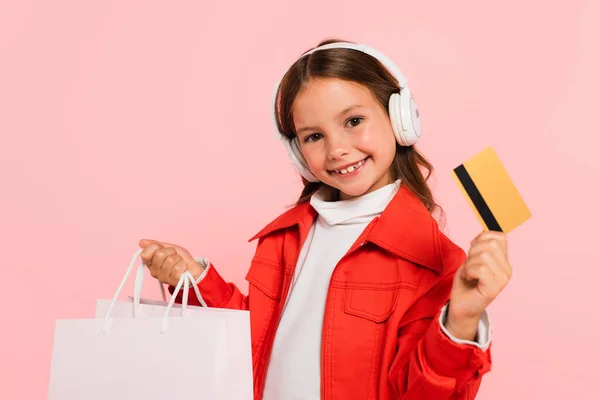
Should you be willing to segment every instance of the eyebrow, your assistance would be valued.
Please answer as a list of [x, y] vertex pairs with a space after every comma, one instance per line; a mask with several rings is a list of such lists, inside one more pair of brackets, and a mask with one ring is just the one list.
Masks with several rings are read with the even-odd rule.
[[[338, 117], [347, 113], [350, 111], [355, 109], [364, 107], [363, 105], [357, 104], [353, 104], [338, 113]], [[304, 126], [306, 127], [302, 127], [295, 132], [298, 134], [302, 133], [301, 132], [309, 130], [312, 131], [318, 130], [318, 128], [310, 126]]]

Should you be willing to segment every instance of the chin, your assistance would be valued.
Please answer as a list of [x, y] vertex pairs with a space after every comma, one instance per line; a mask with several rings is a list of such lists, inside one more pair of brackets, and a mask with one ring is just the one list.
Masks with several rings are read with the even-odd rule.
[[332, 182], [327, 184], [339, 190], [343, 194], [342, 197], [357, 197], [366, 194], [370, 189], [373, 186], [374, 182], [358, 182], [346, 183]]

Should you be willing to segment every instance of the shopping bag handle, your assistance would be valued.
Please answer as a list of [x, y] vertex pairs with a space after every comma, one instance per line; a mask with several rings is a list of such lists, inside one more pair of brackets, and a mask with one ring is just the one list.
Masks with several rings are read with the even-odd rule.
[[[143, 284], [145, 272], [145, 268], [143, 260], [138, 267], [134, 284], [134, 294], [133, 298], [134, 302], [134, 308], [133, 312], [135, 318], [138, 309], [139, 309], [140, 300]], [[161, 296], [163, 302], [167, 302], [166, 295], [163, 284], [157, 280], [158, 285], [160, 290]], [[140, 256], [143, 249], [139, 249], [134, 255], [131, 263], [129, 268], [133, 268], [133, 263], [134, 265], [136, 259]], [[124, 282], [128, 276], [131, 271], [127, 270], [129, 271], [126, 275]], [[118, 290], [123, 289], [119, 288]]]
[[[169, 302], [166, 307], [165, 312], [161, 326], [161, 332], [166, 331], [167, 325], [167, 318], [179, 292], [183, 285], [183, 294], [181, 314], [184, 317], [187, 309], [188, 297], [190, 282], [199, 301], [203, 307], [207, 307], [205, 302], [200, 293], [199, 289], [195, 280], [189, 271], [186, 271], [180, 278], [177, 284]], [[104, 319], [102, 327], [102, 333], [107, 333], [110, 316], [112, 310], [117, 301], [119, 296], [133, 269], [136, 260], [140, 255], [143, 249], [139, 249], [134, 255], [131, 260], [127, 270], [116, 291], [112, 299]], [[134, 285], [134, 318], [137, 317], [137, 312], [139, 305], [145, 270], [145, 266], [142, 261], [138, 268]], [[166, 302], [166, 296], [163, 285], [159, 280], [160, 287], [163, 300]]]
[[161, 333], [167, 332], [168, 324], [168, 319], [169, 313], [171, 309], [175, 302], [177, 296], [182, 286], [183, 286], [183, 294], [181, 314], [182, 317], [185, 316], [187, 309], [188, 291], [189, 293], [190, 282], [199, 301], [203, 307], [207, 307], [205, 302], [201, 295], [198, 287], [196, 282], [190, 272], [186, 271], [180, 278], [177, 285], [176, 285], [170, 300], [166, 308], [161, 325]]

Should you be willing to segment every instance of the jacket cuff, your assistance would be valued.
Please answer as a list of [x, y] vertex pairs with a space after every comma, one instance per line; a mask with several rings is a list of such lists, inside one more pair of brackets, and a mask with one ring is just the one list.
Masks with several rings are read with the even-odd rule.
[[446, 329], [445, 324], [449, 303], [446, 303], [440, 312], [439, 323], [441, 328], [448, 338], [454, 342], [460, 344], [475, 346], [485, 351], [489, 348], [491, 341], [491, 320], [487, 310], [482, 313], [478, 324], [478, 329], [475, 341], [464, 340], [456, 338]]
[[[423, 345], [424, 355], [431, 366], [437, 373], [443, 376], [454, 377], [457, 379], [457, 387], [459, 389], [475, 376], [484, 374], [491, 369], [491, 358], [490, 353], [491, 343], [488, 344], [486, 350], [484, 350], [478, 346], [467, 343], [462, 343], [452, 340], [442, 329], [439, 323], [432, 323], [425, 335]], [[439, 321], [443, 315], [441, 309], [435, 319]]]
[[229, 301], [233, 293], [232, 289], [228, 283], [223, 279], [211, 263], [208, 263], [208, 265], [197, 281], [197, 285], [200, 293], [208, 307], [214, 307], [223, 308]]
[[207, 257], [198, 257], [200, 258], [195, 258], [195, 261], [199, 263], [203, 268], [203, 272], [196, 281], [196, 284], [199, 284], [204, 278], [207, 274], [208, 270], [210, 269], [212, 264], [210, 262]]
[[[223, 307], [230, 299], [232, 295], [232, 290], [226, 281], [222, 278], [208, 259], [204, 257], [194, 259], [205, 269], [196, 281], [199, 291], [204, 301], [208, 307]], [[194, 303], [199, 303], [193, 290], [190, 290], [189, 294], [188, 303], [194, 299]], [[169, 285], [168, 290], [173, 295], [175, 287]], [[178, 295], [177, 298], [181, 301], [183, 291], [181, 290]]]

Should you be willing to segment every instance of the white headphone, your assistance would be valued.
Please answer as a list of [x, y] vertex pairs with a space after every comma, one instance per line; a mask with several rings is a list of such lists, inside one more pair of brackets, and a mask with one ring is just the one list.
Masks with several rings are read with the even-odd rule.
[[[407, 80], [392, 61], [382, 53], [366, 45], [343, 42], [335, 42], [315, 48], [303, 54], [300, 58], [317, 51], [335, 48], [343, 48], [361, 51], [379, 60], [398, 81], [401, 91], [391, 94], [388, 104], [388, 110], [392, 126], [397, 142], [402, 146], [410, 146], [417, 143], [421, 135], [421, 127], [418, 109], [407, 85]], [[302, 154], [297, 136], [291, 139], [279, 131], [274, 111], [277, 99], [277, 93], [283, 77], [275, 85], [272, 97], [273, 104], [272, 111], [272, 118], [278, 138], [282, 140], [295, 167], [302, 176], [310, 182], [320, 182], [310, 170]]]

